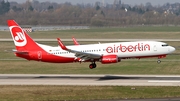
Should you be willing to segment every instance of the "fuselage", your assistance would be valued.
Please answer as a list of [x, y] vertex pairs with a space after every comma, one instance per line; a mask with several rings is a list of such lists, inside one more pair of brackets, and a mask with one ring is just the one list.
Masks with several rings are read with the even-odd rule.
[[[166, 43], [153, 41], [138, 41], [136, 42], [122, 42], [112, 43], [94, 44], [84, 45], [80, 45], [74, 46], [76, 45], [71, 46], [67, 46], [67, 48], [83, 52], [87, 53], [103, 55], [117, 55], [119, 60], [122, 59], [137, 58], [156, 57], [160, 58], [164, 57], [175, 50], [175, 48], [171, 46], [168, 46]], [[42, 50], [32, 51], [34, 52], [29, 52], [29, 54], [25, 55], [25, 57], [22, 55], [17, 53], [16, 52], [17, 56], [25, 58], [29, 60], [34, 60], [47, 62], [64, 63], [74, 62], [78, 61], [78, 59], [75, 55], [75, 54], [62, 49], [61, 48], [60, 46], [56, 47], [49, 46], [40, 44], [37, 44], [38, 46], [42, 48]]]
[[103, 64], [116, 63], [121, 61], [121, 59], [139, 58], [157, 57], [158, 59], [161, 58], [166, 57], [166, 55], [171, 53], [176, 50], [175, 49], [174, 47], [170, 46], [169, 47], [166, 43], [153, 41], [147, 41], [127, 42], [106, 43], [100, 44], [95, 44], [81, 45], [77, 42], [75, 38], [73, 38], [74, 44], [74, 45], [69, 46], [65, 46], [60, 39], [61, 38], [57, 38], [57, 41], [59, 45], [58, 47], [54, 47], [37, 43], [13, 20], [8, 20], [8, 24], [11, 34], [13, 40], [16, 48], [15, 52], [16, 56], [27, 59], [27, 60], [44, 61], [42, 62], [61, 63], [80, 62], [84, 62], [88, 61], [92, 63], [89, 66], [90, 69], [96, 68], [96, 61], [100, 61]]

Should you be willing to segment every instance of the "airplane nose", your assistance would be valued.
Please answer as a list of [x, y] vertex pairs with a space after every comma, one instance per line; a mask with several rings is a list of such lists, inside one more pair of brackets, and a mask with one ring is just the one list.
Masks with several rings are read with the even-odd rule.
[[170, 52], [174, 52], [176, 49], [175, 48], [171, 46], [170, 48]]

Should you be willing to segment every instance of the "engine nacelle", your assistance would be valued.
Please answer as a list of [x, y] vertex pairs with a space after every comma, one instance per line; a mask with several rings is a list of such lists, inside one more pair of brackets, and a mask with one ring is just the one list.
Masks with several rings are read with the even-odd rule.
[[116, 63], [119, 62], [118, 57], [117, 55], [104, 55], [106, 56], [102, 56], [101, 63], [104, 64]]

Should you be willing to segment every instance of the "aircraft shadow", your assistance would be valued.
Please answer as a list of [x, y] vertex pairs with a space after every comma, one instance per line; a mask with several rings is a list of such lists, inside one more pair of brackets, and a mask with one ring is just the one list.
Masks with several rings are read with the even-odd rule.
[[146, 77], [132, 76], [115, 76], [107, 75], [103, 77], [93, 77], [95, 76], [91, 77], [84, 77], [80, 76], [82, 77], [75, 76], [77, 77], [69, 76], [40, 76], [35, 78], [40, 79], [47, 78], [51, 78], [54, 79], [52, 78], [57, 79], [94, 79], [99, 81], [108, 80], [134, 80], [132, 79], [137, 80], [180, 80], [180, 77]]
[[106, 75], [102, 77], [100, 77], [96, 76], [98, 77], [92, 76], [93, 77], [87, 76], [33, 76], [35, 77], [27, 76], [15, 76], [7, 77], [9, 76], [3, 77], [1, 75], [0, 79], [74, 79], [72, 80], [77, 79], [87, 79], [85, 80], [89, 79], [93, 79], [98, 81], [111, 80], [180, 80], [180, 77], [150, 77], [134, 76], [116, 76], [110, 75]]
[[108, 76], [110, 75], [99, 78], [99, 80], [119, 80], [117, 79], [121, 80], [125, 79], [123, 80], [134, 80], [132, 79], [137, 80], [180, 80], [180, 77], [144, 77], [140, 76], [142, 77], [138, 76], [126, 76], [128, 77], [124, 76]]

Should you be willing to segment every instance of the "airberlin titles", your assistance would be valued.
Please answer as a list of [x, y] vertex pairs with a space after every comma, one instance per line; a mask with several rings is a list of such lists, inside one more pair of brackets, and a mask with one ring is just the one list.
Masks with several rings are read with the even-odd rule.
[[119, 46], [115, 46], [117, 45], [107, 47], [106, 50], [107, 53], [112, 53], [125, 52], [129, 52], [144, 51], [150, 51], [150, 46], [151, 45], [142, 43], [138, 43], [134, 45], [126, 45], [120, 44]]

